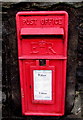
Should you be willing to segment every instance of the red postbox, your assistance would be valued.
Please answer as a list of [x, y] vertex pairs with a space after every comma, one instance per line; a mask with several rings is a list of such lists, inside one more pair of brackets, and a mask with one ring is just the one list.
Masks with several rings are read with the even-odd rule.
[[21, 88], [22, 108], [22, 113], [25, 115], [32, 115], [51, 116], [60, 116], [64, 115], [65, 103], [66, 83], [66, 72], [67, 52], [67, 46], [68, 26], [68, 14], [64, 11], [37, 11], [31, 12], [28, 11], [24, 12], [18, 12], [16, 16], [17, 31], [18, 45], [18, 54], [19, 66], [20, 78]]

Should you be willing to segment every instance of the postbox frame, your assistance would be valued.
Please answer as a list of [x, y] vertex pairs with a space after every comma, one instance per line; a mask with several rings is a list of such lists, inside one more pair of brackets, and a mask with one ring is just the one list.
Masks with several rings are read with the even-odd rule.
[[[60, 116], [64, 115], [65, 107], [65, 102], [66, 86], [66, 70], [67, 54], [67, 43], [68, 37], [67, 39], [68, 35], [68, 16], [67, 12], [63, 11], [30, 11], [32, 12], [28, 11], [23, 11], [25, 12], [18, 12], [16, 15], [17, 32], [18, 44], [18, 56], [19, 64], [20, 78], [21, 90], [22, 106], [22, 113], [25, 115], [34, 115], [49, 116]], [[63, 60], [64, 67], [63, 71], [64, 75], [63, 77], [64, 81], [63, 79], [64, 84], [63, 89], [64, 89], [63, 98], [64, 104], [62, 106], [62, 112], [58, 113], [48, 113], [38, 112], [40, 113], [34, 112], [27, 112], [27, 108], [24, 106], [26, 105], [25, 101], [27, 101], [27, 96], [25, 96], [26, 94], [26, 87], [24, 81], [24, 75], [23, 75], [25, 71], [23, 71], [24, 69], [25, 63], [22, 62], [28, 60], [29, 60], [31, 59], [35, 60], [36, 59], [43, 59], [51, 60], [56, 59], [56, 60], [60, 59], [58, 60]], [[49, 59], [48, 58], [48, 56], [41, 56], [43, 57], [39, 56], [40, 57], [36, 56], [31, 57], [29, 56], [22, 56], [21, 41], [22, 38], [21, 37], [22, 35], [26, 35], [25, 31], [23, 34], [22, 30], [21, 32], [19, 27], [20, 25], [20, 16], [38, 16], [42, 15], [40, 16], [51, 15], [63, 15], [64, 13], [65, 20], [64, 29], [65, 27], [64, 32], [62, 29], [61, 32], [62, 36], [63, 34], [63, 39], [65, 39], [64, 44], [65, 48], [64, 46], [64, 55], [57, 55], [53, 57], [54, 56], [50, 56]], [[34, 65], [31, 69], [31, 77], [32, 75], [32, 70], [34, 69]], [[54, 70], [54, 66], [53, 65], [53, 69], [52, 66], [48, 68], [52, 68], [50, 69]], [[32, 83], [33, 85], [33, 78], [31, 78]], [[41, 29], [40, 30], [39, 35], [42, 32]], [[43, 67], [40, 67], [40, 69], [43, 69]], [[60, 32], [57, 32], [57, 36], [59, 33]], [[54, 99], [53, 101], [50, 102], [53, 103]], [[48, 103], [48, 102], [49, 101], [45, 102]], [[43, 33], [46, 34], [48, 33]], [[53, 82], [54, 84], [54, 79]], [[38, 101], [33, 101], [36, 102]], [[57, 31], [59, 31], [58, 29]], [[35, 34], [37, 34], [36, 32]], [[31, 35], [33, 35], [32, 33]], [[41, 101], [40, 102], [41, 104]]]

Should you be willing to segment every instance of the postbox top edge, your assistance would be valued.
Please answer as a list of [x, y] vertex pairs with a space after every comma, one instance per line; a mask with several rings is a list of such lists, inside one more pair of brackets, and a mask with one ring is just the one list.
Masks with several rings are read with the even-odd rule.
[[65, 15], [68, 17], [68, 13], [65, 11], [19, 11], [21, 12], [17, 12], [16, 17], [18, 16], [25, 15], [53, 15], [51, 14], [55, 15], [54, 14], [60, 15], [58, 14], [62, 15], [60, 14]]

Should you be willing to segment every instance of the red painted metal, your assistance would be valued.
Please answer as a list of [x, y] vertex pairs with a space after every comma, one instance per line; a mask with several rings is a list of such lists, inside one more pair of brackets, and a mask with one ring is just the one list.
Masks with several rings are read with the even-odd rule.
[[22, 28], [21, 31], [21, 35], [64, 35], [64, 31], [63, 28], [57, 28], [59, 27], [55, 28]]
[[[64, 11], [37, 11], [31, 12], [25, 11], [27, 12], [18, 12], [16, 16], [17, 33], [18, 43], [18, 53], [19, 67], [20, 79], [21, 89], [22, 109], [22, 113], [25, 115], [32, 115], [51, 116], [60, 116], [64, 115], [65, 109], [65, 103], [66, 83], [66, 70], [67, 54], [67, 50], [68, 22], [68, 14]], [[33, 77], [36, 75], [33, 73], [40, 71], [49, 72], [51, 77], [51, 83], [49, 89], [51, 88], [51, 97], [48, 98], [50, 99], [44, 98], [42, 97], [41, 99], [37, 98], [35, 98], [35, 79], [37, 78]], [[43, 66], [40, 65], [40, 60], [44, 60], [42, 59], [46, 60], [46, 64]]]

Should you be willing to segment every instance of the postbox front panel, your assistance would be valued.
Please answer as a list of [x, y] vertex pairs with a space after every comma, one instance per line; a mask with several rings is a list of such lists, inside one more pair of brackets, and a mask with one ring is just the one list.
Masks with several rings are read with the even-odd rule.
[[18, 48], [19, 69], [20, 73], [21, 92], [22, 104], [22, 113], [25, 115], [33, 115], [52, 116], [60, 116], [64, 115], [65, 103], [66, 74], [66, 70], [67, 52], [67, 38], [68, 16], [66, 12], [64, 11], [51, 11], [47, 12], [45, 11], [41, 12], [34, 11], [36, 12], [21, 12], [17, 13], [16, 19], [17, 25]]

